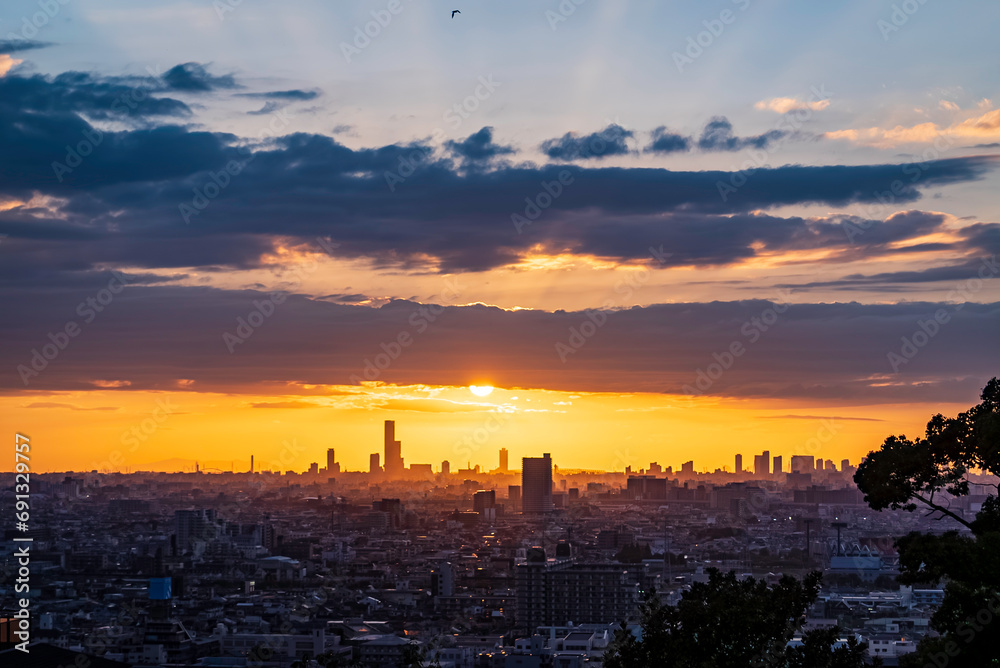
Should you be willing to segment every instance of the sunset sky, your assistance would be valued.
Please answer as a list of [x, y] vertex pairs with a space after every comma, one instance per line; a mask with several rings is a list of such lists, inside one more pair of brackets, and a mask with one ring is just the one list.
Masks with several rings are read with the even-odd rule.
[[[932, 413], [953, 414], [977, 402], [979, 389], [1000, 371], [1000, 44], [1000, 4], [969, 1], [914, 3], [910, 15], [888, 0], [817, 3], [747, 0], [700, 2], [515, 0], [448, 4], [395, 0], [349, 2], [14, 0], [0, 7], [0, 414], [7, 431], [31, 435], [35, 471], [248, 467], [251, 453], [263, 467], [303, 470], [334, 446], [345, 469], [367, 469], [369, 454], [381, 449], [382, 420], [395, 419], [407, 463], [497, 466], [497, 448], [509, 448], [512, 462], [549, 451], [560, 468], [622, 469], [695, 461], [696, 469], [732, 468], [735, 452], [859, 459], [892, 433], [918, 434]], [[488, 396], [475, 396], [468, 385], [496, 386]]]

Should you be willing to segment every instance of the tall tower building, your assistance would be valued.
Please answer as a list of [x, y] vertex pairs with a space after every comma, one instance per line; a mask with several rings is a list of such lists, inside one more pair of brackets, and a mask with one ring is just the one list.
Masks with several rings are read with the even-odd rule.
[[384, 424], [384, 470], [387, 476], [394, 477], [402, 476], [404, 469], [404, 463], [401, 453], [401, 441], [395, 439], [395, 422], [392, 420], [386, 420]]
[[526, 514], [534, 514], [550, 512], [554, 509], [553, 500], [552, 460], [549, 453], [545, 453], [541, 458], [526, 457], [522, 459], [522, 483], [521, 487], [522, 501], [522, 512]]
[[743, 459], [741, 454], [735, 454], [735, 473], [742, 473], [743, 469]]
[[775, 456], [772, 461], [773, 461], [773, 474], [777, 475], [783, 473], [783, 461], [782, 456]]
[[450, 463], [447, 459], [441, 462], [441, 473], [444, 475], [450, 475]]
[[766, 476], [770, 476], [770, 455], [769, 451], [764, 451], [761, 455], [755, 456], [754, 461], [755, 463], [754, 472], [757, 477]]
[[328, 475], [339, 471], [339, 467], [336, 462], [335, 451], [334, 447], [327, 450], [327, 462], [326, 466]]
[[499, 453], [499, 470], [504, 472], [509, 470], [508, 466], [509, 462], [509, 454], [507, 448], [500, 448]]
[[370, 456], [370, 464], [369, 473], [377, 473], [381, 471], [379, 460], [380, 460], [380, 455], [377, 453], [372, 453]]

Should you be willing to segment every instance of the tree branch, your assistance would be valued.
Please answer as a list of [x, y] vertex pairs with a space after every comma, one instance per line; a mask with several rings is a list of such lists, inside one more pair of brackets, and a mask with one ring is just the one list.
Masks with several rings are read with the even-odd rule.
[[930, 500], [926, 499], [918, 494], [914, 494], [914, 498], [924, 503], [933, 509], [957, 521], [967, 528], [972, 529], [972, 524], [963, 518], [955, 514], [955, 513], [944, 507], [934, 503]]

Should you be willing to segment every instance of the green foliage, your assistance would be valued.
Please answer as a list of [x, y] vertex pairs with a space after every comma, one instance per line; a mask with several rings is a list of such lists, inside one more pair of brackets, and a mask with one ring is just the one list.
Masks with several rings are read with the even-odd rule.
[[924, 437], [912, 442], [903, 436], [889, 436], [877, 452], [872, 452], [859, 467], [854, 478], [869, 505], [876, 510], [888, 508], [914, 510], [921, 505], [940, 518], [951, 518], [968, 531], [950, 531], [940, 535], [912, 533], [895, 541], [900, 555], [900, 582], [906, 584], [934, 584], [945, 582], [945, 600], [931, 620], [940, 637], [923, 639], [917, 652], [906, 657], [900, 665], [1000, 666], [995, 640], [1000, 630], [1000, 501], [991, 492], [974, 519], [964, 517], [948, 508], [948, 498], [969, 495], [972, 484], [967, 475], [975, 470], [1000, 475], [1000, 381], [994, 377], [982, 391], [981, 403], [951, 419], [938, 414], [929, 420]]
[[854, 643], [836, 651], [832, 649], [838, 631], [806, 634], [804, 647], [789, 649], [786, 645], [800, 627], [806, 610], [818, 594], [820, 578], [818, 573], [809, 574], [802, 582], [787, 575], [774, 587], [754, 578], [738, 579], [734, 573], [723, 574], [711, 568], [708, 583], [696, 583], [685, 593], [676, 607], [663, 606], [655, 595], [649, 595], [640, 608], [641, 642], [623, 625], [604, 656], [606, 668], [631, 668], [635, 666], [662, 666], [670, 668], [747, 668], [752, 666], [790, 668], [859, 668], [864, 665], [865, 646]]

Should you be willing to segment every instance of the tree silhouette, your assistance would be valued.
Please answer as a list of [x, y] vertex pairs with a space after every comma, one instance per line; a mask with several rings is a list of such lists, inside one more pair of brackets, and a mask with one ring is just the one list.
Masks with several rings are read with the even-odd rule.
[[725, 574], [710, 568], [708, 583], [695, 583], [675, 607], [664, 606], [655, 594], [648, 595], [640, 608], [641, 641], [623, 624], [605, 654], [605, 668], [630, 668], [634, 666], [663, 666], [669, 668], [746, 668], [754, 666], [781, 668], [859, 668], [865, 665], [866, 646], [851, 639], [842, 647], [834, 648], [839, 629], [803, 635], [803, 647], [791, 648], [787, 646], [800, 627], [808, 607], [815, 599], [819, 591], [820, 575], [814, 572], [801, 581], [789, 576], [784, 577], [773, 587], [753, 578], [740, 579], [732, 572]]
[[[1000, 612], [1000, 505], [996, 480], [976, 484], [969, 476], [976, 472], [1000, 475], [1000, 381], [993, 377], [981, 392], [981, 403], [951, 419], [937, 414], [929, 420], [924, 437], [912, 440], [900, 435], [886, 438], [880, 450], [870, 453], [859, 467], [854, 478], [867, 503], [875, 510], [926, 508], [929, 515], [961, 524], [962, 531], [951, 530], [940, 536], [913, 532], [895, 541], [900, 557], [900, 583], [912, 584], [945, 582], [945, 600], [931, 620], [940, 637], [923, 639], [916, 653], [903, 658], [901, 665], [917, 666], [949, 664], [967, 666], [1000, 666], [995, 639], [1000, 629], [997, 617]], [[974, 485], [990, 492], [973, 519], [951, 506], [951, 500], [968, 495]]]

